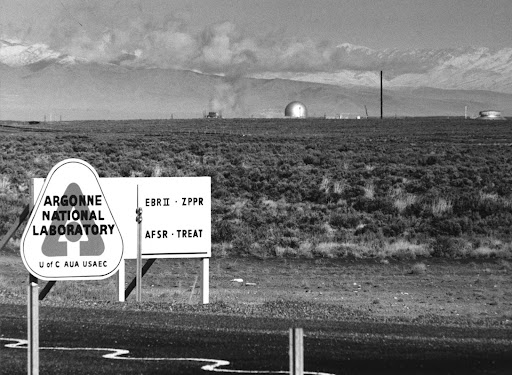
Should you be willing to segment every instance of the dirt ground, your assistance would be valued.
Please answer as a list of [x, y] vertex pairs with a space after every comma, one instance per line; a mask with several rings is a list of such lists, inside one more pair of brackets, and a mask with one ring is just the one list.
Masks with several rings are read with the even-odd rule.
[[[258, 308], [266, 304], [276, 302], [294, 302], [318, 305], [312, 314], [328, 310], [334, 306], [362, 317], [380, 320], [419, 321], [423, 319], [464, 324], [488, 324], [512, 327], [512, 262], [492, 259], [483, 260], [425, 259], [412, 261], [343, 259], [292, 259], [212, 258], [210, 262], [210, 306], [220, 306], [220, 310], [245, 311], [251, 306], [251, 312], [258, 314]], [[171, 306], [175, 309], [181, 306], [197, 306], [201, 299], [199, 288], [200, 261], [191, 259], [158, 259], [143, 278], [142, 304]], [[42, 303], [54, 305], [85, 304], [108, 304], [117, 301], [117, 277], [99, 281], [74, 281], [58, 282]], [[0, 303], [25, 303], [27, 275], [19, 256], [2, 254], [0, 258]], [[126, 285], [135, 276], [135, 262], [129, 261], [126, 268]], [[135, 292], [131, 293], [124, 306], [135, 305]], [[337, 318], [337, 316], [319, 316], [318, 318]], [[40, 288], [44, 286], [46, 282], [40, 281]]]

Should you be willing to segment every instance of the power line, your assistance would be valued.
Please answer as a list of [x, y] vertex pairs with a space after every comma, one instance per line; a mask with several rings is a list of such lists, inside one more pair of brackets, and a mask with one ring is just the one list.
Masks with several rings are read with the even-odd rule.
[[84, 26], [78, 21], [79, 20], [75, 18], [64, 5], [62, 1], [60, 1], [60, 2], [62, 6], [71, 18], [75, 20], [82, 28]]

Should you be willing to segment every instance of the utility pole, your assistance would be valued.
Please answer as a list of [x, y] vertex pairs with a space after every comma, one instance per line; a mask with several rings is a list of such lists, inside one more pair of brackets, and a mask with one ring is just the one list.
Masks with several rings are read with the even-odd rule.
[[380, 106], [381, 104], [380, 113], [380, 118], [383, 119], [383, 71], [380, 71]]

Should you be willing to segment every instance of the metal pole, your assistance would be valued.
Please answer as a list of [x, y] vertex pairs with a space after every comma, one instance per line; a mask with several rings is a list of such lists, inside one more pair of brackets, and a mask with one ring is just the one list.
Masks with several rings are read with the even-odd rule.
[[31, 210], [30, 205], [26, 205], [23, 210], [19, 217], [16, 220], [16, 221], [11, 227], [0, 241], [0, 250], [4, 248], [4, 247], [9, 241], [18, 229], [23, 223], [25, 219], [29, 216], [30, 210]]
[[290, 328], [289, 337], [289, 341], [290, 349], [289, 347], [290, 369], [290, 375], [303, 375], [304, 373], [303, 345], [303, 328]]
[[[27, 352], [27, 373], [30, 375], [39, 375], [39, 294], [38, 279], [29, 273], [27, 291], [27, 339], [28, 343]], [[34, 191], [34, 179], [30, 179], [29, 186], [29, 214], [33, 210], [35, 198]]]
[[38, 279], [31, 274], [29, 274], [27, 292], [28, 301], [27, 302], [27, 339], [28, 343], [27, 354], [27, 373], [30, 375], [39, 375], [39, 325], [38, 292]]
[[137, 247], [137, 260], [136, 269], [137, 267], [136, 274], [136, 301], [141, 303], [141, 295], [142, 273], [142, 261], [141, 256], [142, 248], [141, 250], [142, 228], [141, 224], [142, 220], [142, 208], [138, 207], [136, 211], [137, 215], [137, 219], [136, 220], [138, 224]]

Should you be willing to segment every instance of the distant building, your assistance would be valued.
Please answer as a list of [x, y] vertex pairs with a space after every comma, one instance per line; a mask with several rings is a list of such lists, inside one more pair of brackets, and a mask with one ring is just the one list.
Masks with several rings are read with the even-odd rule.
[[505, 117], [503, 117], [500, 111], [494, 110], [487, 110], [479, 112], [479, 117], [477, 117], [477, 119], [486, 120], [505, 120]]
[[306, 118], [307, 116], [307, 111], [306, 106], [302, 103], [297, 101], [293, 101], [286, 106], [285, 111], [285, 115], [286, 117], [297, 118]]
[[204, 117], [207, 118], [222, 118], [222, 115], [218, 112], [211, 111]]

